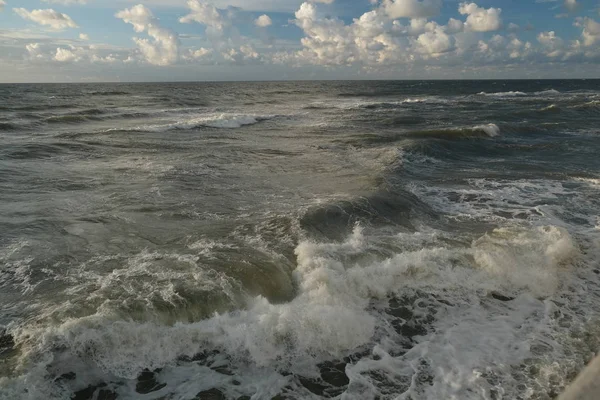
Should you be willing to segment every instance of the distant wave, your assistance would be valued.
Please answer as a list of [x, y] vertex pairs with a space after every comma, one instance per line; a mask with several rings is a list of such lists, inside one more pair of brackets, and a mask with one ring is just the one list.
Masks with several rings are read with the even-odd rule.
[[523, 92], [519, 91], [511, 91], [507, 92], [501, 92], [491, 93], [481, 92], [477, 94], [480, 95], [488, 97], [512, 97], [523, 96], [527, 96], [527, 94]]
[[227, 129], [233, 129], [248, 125], [253, 125], [273, 118], [273, 115], [260, 115], [238, 114], [232, 114], [223, 113], [219, 114], [211, 114], [206, 116], [193, 118], [187, 120], [164, 124], [147, 125], [124, 129], [120, 128], [113, 128], [108, 131], [124, 130], [129, 131], [141, 131], [160, 132], [172, 130], [184, 130], [193, 129], [201, 127], [205, 127]]
[[92, 96], [113, 96], [130, 95], [131, 93], [123, 91], [95, 91], [91, 92], [85, 94]]
[[475, 137], [495, 137], [500, 135], [500, 128], [495, 124], [485, 124], [483, 125], [478, 125], [471, 128], [460, 128], [438, 129], [419, 131], [415, 131], [408, 134], [409, 137], [422, 138], [428, 138], [451, 139]]
[[491, 93], [481, 92], [477, 94], [479, 95], [489, 97], [522, 97], [531, 95], [540, 96], [548, 96], [559, 95], [562, 93], [553, 89], [529, 93], [518, 91], [497, 92]]
[[553, 89], [549, 89], [551, 90], [540, 91], [538, 92], [534, 92], [535, 95], [558, 95], [562, 93], [558, 91]]
[[431, 96], [429, 97], [423, 97], [407, 98], [396, 101], [372, 101], [358, 100], [354, 102], [343, 101], [339, 102], [315, 102], [305, 106], [302, 108], [307, 110], [332, 109], [344, 109], [348, 110], [363, 109], [389, 109], [398, 108], [410, 104], [416, 104], [427, 103], [434, 104], [438, 103], [442, 104], [451, 102], [451, 100], [438, 97]]
[[594, 100], [580, 104], [575, 105], [569, 108], [584, 110], [589, 109], [596, 109], [600, 108], [600, 100]]

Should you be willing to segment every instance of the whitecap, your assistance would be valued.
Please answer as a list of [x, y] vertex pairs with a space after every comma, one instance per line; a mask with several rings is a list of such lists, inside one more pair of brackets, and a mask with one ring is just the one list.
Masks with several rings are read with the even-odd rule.
[[476, 131], [480, 130], [490, 137], [495, 137], [499, 135], [500, 133], [500, 128], [495, 124], [492, 123], [484, 125], [480, 125], [473, 127], [473, 130]]
[[526, 93], [519, 91], [510, 91], [506, 92], [502, 92], [490, 93], [483, 92], [477, 93], [480, 95], [488, 97], [510, 97], [527, 96], [527, 93]]

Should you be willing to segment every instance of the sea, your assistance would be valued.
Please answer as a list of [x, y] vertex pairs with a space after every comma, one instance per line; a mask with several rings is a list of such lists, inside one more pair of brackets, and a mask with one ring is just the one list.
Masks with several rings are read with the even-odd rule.
[[600, 349], [600, 80], [490, 80], [482, 81], [347, 81], [200, 83], [0, 84], [0, 399], [151, 400], [283, 400], [287, 399], [402, 400], [555, 399]]

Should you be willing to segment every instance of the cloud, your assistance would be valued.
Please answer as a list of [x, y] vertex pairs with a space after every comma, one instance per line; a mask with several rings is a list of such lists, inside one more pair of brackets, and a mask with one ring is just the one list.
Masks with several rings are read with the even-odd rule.
[[498, 8], [493, 8], [485, 9], [480, 7], [474, 3], [461, 3], [459, 6], [459, 12], [463, 15], [468, 15], [465, 25], [467, 29], [477, 32], [488, 32], [500, 29], [502, 22], [500, 15], [502, 10]]
[[444, 53], [452, 49], [453, 45], [452, 40], [450, 36], [446, 34], [444, 30], [440, 28], [436, 28], [434, 31], [421, 34], [418, 38], [417, 41], [421, 47], [423, 52], [428, 53], [426, 54], [436, 55]]
[[65, 62], [75, 62], [80, 60], [80, 59], [72, 50], [61, 48], [57, 48], [54, 58], [55, 61], [67, 63]]
[[0, 12], [3, 11], [4, 7], [6, 4], [7, 3], [3, 0], [0, 0]]
[[57, 47], [54, 42], [43, 44], [45, 43], [36, 42], [25, 45], [27, 57], [31, 62], [64, 64], [73, 63], [109, 63], [124, 62], [127, 53], [120, 50], [119, 51], [124, 54], [118, 55], [112, 52], [116, 49], [106, 45], [102, 46], [92, 45], [80, 46], [72, 45]]
[[177, 34], [169, 29], [161, 27], [151, 11], [142, 4], [138, 4], [130, 9], [123, 10], [114, 15], [133, 26], [135, 31], [139, 33], [145, 32], [150, 36], [152, 40], [139, 38], [133, 38], [140, 52], [148, 63], [155, 65], [164, 66], [173, 64], [177, 62], [179, 58], [179, 50], [180, 42]]
[[270, 17], [268, 15], [264, 14], [257, 18], [254, 22], [256, 26], [261, 27], [267, 27], [271, 25], [272, 25], [272, 21]]
[[26, 46], [26, 51], [28, 52], [29, 58], [33, 60], [37, 59], [41, 59], [44, 58], [41, 47], [40, 43], [31, 43], [27, 45]]
[[215, 31], [222, 31], [224, 27], [224, 21], [218, 9], [205, 1], [193, 0], [188, 0], [187, 5], [191, 12], [187, 15], [179, 19], [181, 23], [189, 23], [196, 22], [207, 26]]
[[[459, 11], [467, 17], [465, 22], [451, 18], [445, 26], [423, 18], [412, 18], [407, 25], [391, 18], [383, 3], [348, 24], [337, 18], [324, 17], [314, 3], [306, 2], [296, 11], [294, 23], [303, 30], [305, 36], [301, 41], [302, 49], [294, 52], [279, 52], [272, 57], [274, 62], [291, 65], [321, 65], [329, 68], [357, 66], [366, 71], [393, 71], [401, 65], [404, 71], [414, 68], [463, 68], [466, 64], [472, 68], [496, 65], [513, 65], [540, 62], [549, 59], [554, 62], [594, 56], [593, 51], [585, 51], [565, 42], [553, 32], [544, 32], [538, 36], [538, 46], [517, 37], [517, 32], [527, 30], [514, 24], [509, 25], [509, 36], [496, 35], [484, 39], [480, 33], [501, 29], [501, 9], [492, 8], [486, 9], [473, 4], [462, 3]], [[582, 18], [581, 25], [588, 36], [596, 31], [597, 26]]]
[[41, 0], [46, 3], [56, 4], [67, 5], [71, 5], [78, 4], [83, 5], [87, 4], [88, 0]]
[[577, 0], [565, 0], [564, 3], [565, 7], [570, 11], [574, 11], [578, 6]]
[[442, 4], [442, 0], [384, 0], [382, 6], [390, 18], [422, 18], [435, 16], [439, 14], [441, 9]]
[[200, 49], [193, 50], [191, 49], [186, 52], [183, 56], [184, 59], [191, 60], [197, 60], [205, 58], [213, 53], [213, 49], [202, 48], [198, 48]]
[[[187, 5], [190, 10], [189, 14], [179, 19], [181, 23], [198, 23], [206, 26], [206, 35], [214, 49], [210, 54], [212, 57], [212, 62], [241, 64], [246, 63], [263, 63], [264, 59], [255, 49], [252, 43], [252, 40], [242, 35], [237, 28], [236, 19], [239, 14], [239, 9], [230, 7], [225, 10], [219, 9], [205, 1], [201, 0], [188, 0]], [[256, 25], [264, 27], [268, 26], [273, 23], [268, 15], [263, 15], [254, 21]], [[208, 53], [201, 52], [203, 61], [207, 60]], [[186, 57], [189, 61], [190, 57], [188, 53]]]
[[596, 43], [600, 43], [600, 24], [591, 18], [587, 17], [583, 18], [576, 18], [575, 26], [583, 28], [582, 33], [583, 46], [589, 47], [595, 45]]
[[90, 39], [89, 35], [84, 33], [80, 33], [79, 36], [80, 40], [89, 41]]
[[62, 30], [68, 28], [77, 28], [78, 26], [69, 16], [51, 9], [42, 10], [40, 9], [29, 11], [23, 8], [16, 8], [12, 9], [23, 19], [30, 20], [38, 24], [49, 26], [54, 30]]
[[564, 55], [565, 48], [565, 44], [562, 38], [556, 36], [555, 31], [540, 32], [537, 37], [538, 42], [542, 45], [543, 51], [546, 56], [550, 58], [556, 58], [560, 57]]

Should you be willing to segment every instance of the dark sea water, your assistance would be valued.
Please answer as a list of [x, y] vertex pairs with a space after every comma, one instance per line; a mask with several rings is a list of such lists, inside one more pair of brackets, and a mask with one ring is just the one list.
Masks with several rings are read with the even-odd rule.
[[0, 85], [0, 399], [191, 399], [458, 399], [554, 399], [600, 348], [600, 80], [574, 81], [320, 82], [251, 83]]

